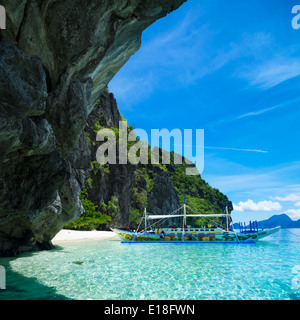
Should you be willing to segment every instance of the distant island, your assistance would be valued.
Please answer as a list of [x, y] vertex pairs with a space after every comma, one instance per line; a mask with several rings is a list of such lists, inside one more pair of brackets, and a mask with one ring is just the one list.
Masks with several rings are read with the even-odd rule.
[[[300, 219], [296, 221], [292, 220], [287, 214], [281, 214], [279, 215], [274, 215], [270, 217], [270, 218], [266, 220], [258, 221], [258, 227], [263, 229], [277, 227], [275, 226], [280, 226], [283, 228], [300, 228]], [[238, 229], [239, 228], [239, 224], [237, 223], [236, 223], [233, 225], [235, 229]], [[247, 225], [247, 228], [249, 228], [249, 225]]]

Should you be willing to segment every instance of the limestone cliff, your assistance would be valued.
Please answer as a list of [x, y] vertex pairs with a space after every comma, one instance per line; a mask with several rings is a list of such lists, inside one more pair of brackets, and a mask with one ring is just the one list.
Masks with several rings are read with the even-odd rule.
[[[46, 0], [2, 0], [1, 4], [6, 8], [7, 20], [7, 29], [0, 32], [0, 169], [0, 255], [14, 255], [27, 250], [51, 248], [50, 240], [65, 224], [77, 218], [83, 210], [80, 200], [80, 191], [87, 174], [91, 170], [86, 138], [82, 134], [89, 115], [101, 94], [111, 79], [126, 62], [140, 47], [142, 31], [158, 19], [179, 7], [186, 0], [66, 0], [62, 1]], [[115, 172], [115, 178], [120, 180], [123, 172]]]
[[[119, 128], [119, 122], [121, 118], [116, 101], [112, 93], [104, 92], [89, 117], [85, 131], [89, 143], [91, 159], [93, 165], [93, 169], [88, 176], [84, 189], [89, 199], [98, 206], [100, 212], [105, 212], [102, 203], [105, 205], [110, 201], [115, 202], [115, 208], [114, 212], [108, 213], [113, 217], [110, 226], [123, 228], [130, 224], [136, 227], [136, 221], [143, 212], [144, 202], [148, 202], [149, 206], [149, 210], [158, 214], [165, 212], [170, 212], [178, 208], [179, 204], [179, 198], [169, 174], [165, 171], [161, 169], [159, 165], [134, 165], [129, 163], [125, 165], [121, 164], [99, 166], [96, 160], [96, 155], [97, 149], [101, 143], [96, 141], [96, 136], [97, 128], [101, 127], [108, 128], [114, 127], [115, 129]], [[146, 179], [151, 182], [151, 186], [147, 185]]]
[[[128, 225], [133, 228], [137, 228], [143, 215], [144, 203], [147, 203], [147, 211], [156, 214], [164, 214], [172, 212], [182, 206], [184, 195], [188, 203], [197, 211], [203, 213], [223, 213], [228, 198], [218, 190], [213, 188], [204, 181], [199, 174], [194, 176], [187, 176], [184, 171], [188, 167], [197, 170], [193, 163], [186, 160], [181, 164], [175, 164], [173, 160], [181, 155], [170, 153], [170, 165], [154, 164], [131, 164], [124, 165], [120, 164], [112, 164], [100, 165], [96, 159], [96, 153], [98, 148], [103, 142], [96, 141], [96, 134], [100, 128], [112, 128], [118, 137], [119, 122], [122, 118], [119, 112], [117, 103], [112, 93], [104, 92], [89, 116], [85, 130], [85, 134], [90, 151], [90, 160], [93, 168], [88, 175], [83, 188], [84, 194], [97, 208], [99, 212], [110, 216], [112, 220], [105, 224], [90, 224], [82, 225], [82, 219], [66, 226], [70, 228], [75, 229], [104, 229], [108, 227], [124, 228]], [[167, 225], [179, 223], [176, 219], [166, 221]], [[163, 150], [159, 149], [158, 154], [162, 157]], [[232, 209], [232, 203], [228, 202], [230, 212]], [[128, 125], [128, 131], [133, 129]]]

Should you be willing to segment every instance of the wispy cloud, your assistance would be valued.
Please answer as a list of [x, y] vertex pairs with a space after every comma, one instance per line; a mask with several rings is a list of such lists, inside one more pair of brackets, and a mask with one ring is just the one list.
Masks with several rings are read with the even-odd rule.
[[[249, 196], [253, 195], [257, 196], [263, 194], [265, 194], [266, 199], [269, 195], [269, 191], [276, 188], [279, 188], [280, 184], [272, 173], [268, 172], [269, 173], [252, 172], [254, 171], [250, 169], [248, 173], [243, 173], [227, 175], [220, 175], [216, 176], [211, 174], [207, 175], [205, 174], [205, 170], [203, 175], [204, 179], [208, 181], [209, 184], [217, 188], [226, 194], [233, 196], [243, 197], [247, 195]], [[228, 171], [227, 168], [223, 168], [224, 173]], [[205, 167], [207, 167], [206, 160]]]
[[208, 126], [210, 129], [216, 127], [214, 126], [222, 125], [234, 122], [245, 118], [251, 117], [255, 117], [283, 108], [281, 109], [291, 106], [300, 101], [300, 98], [296, 98], [294, 99], [290, 99], [285, 101], [285, 102], [269, 107], [265, 108], [261, 108], [257, 110], [247, 112], [243, 114], [238, 115], [224, 118], [211, 122]]
[[235, 118], [237, 119], [253, 116], [257, 116], [271, 111], [282, 107], [284, 105], [278, 105], [268, 108], [262, 109], [257, 111], [249, 112], [245, 114], [241, 115]]
[[153, 92], [157, 83], [157, 77], [153, 72], [148, 72], [147, 74], [135, 76], [135, 77], [121, 75], [113, 80], [113, 84], [109, 86], [109, 90], [113, 92], [118, 101], [122, 102], [122, 110], [132, 110], [136, 104], [144, 99], [147, 99]]
[[[156, 90], [164, 89], [173, 90], [195, 84], [205, 77], [222, 70], [225, 66], [229, 66], [226, 77], [246, 81], [246, 87], [252, 87], [264, 89], [269, 89], [282, 82], [300, 75], [300, 60], [296, 55], [292, 48], [278, 44], [278, 38], [274, 33], [266, 31], [255, 31], [241, 28], [239, 32], [233, 33], [229, 36], [225, 32], [221, 22], [218, 25], [212, 17], [212, 13], [215, 7], [211, 6], [196, 5], [197, 1], [187, 12], [183, 10], [184, 14], [175, 23], [171, 21], [160, 29], [155, 29], [155, 25], [153, 25], [155, 32], [151, 32], [151, 27], [144, 33], [142, 47], [127, 63], [125, 67], [120, 71], [110, 84], [112, 90], [124, 105], [135, 105]], [[144, 96], [136, 92], [142, 89], [145, 83], [147, 87]], [[224, 75], [217, 75], [216, 81], [224, 82]], [[261, 109], [264, 113], [275, 109], [275, 107]], [[253, 116], [259, 114], [254, 112], [244, 116]], [[230, 21], [224, 21], [226, 25], [231, 25]], [[256, 30], [264, 30], [260, 28]]]
[[207, 74], [207, 70], [200, 67], [203, 65], [207, 55], [204, 43], [213, 36], [213, 31], [205, 24], [200, 25], [196, 23], [201, 13], [191, 11], [187, 12], [186, 16], [175, 25], [168, 29], [156, 33], [148, 38], [143, 37], [142, 46], [140, 50], [132, 57], [114, 78], [109, 85], [110, 90], [115, 93], [119, 101], [130, 108], [151, 95], [155, 90], [171, 88], [177, 85], [182, 86], [186, 86], [194, 81], [194, 80]]
[[[281, 198], [281, 195], [287, 192], [290, 194], [300, 194], [300, 185], [293, 183], [298, 180], [294, 172], [299, 172], [300, 168], [300, 162], [294, 162], [272, 167], [255, 169], [247, 167], [234, 163], [226, 161], [226, 159], [218, 158], [210, 156], [205, 163], [205, 167], [211, 172], [217, 172], [214, 174], [206, 174], [206, 170], [204, 168], [203, 177], [208, 183], [221, 190], [232, 197], [237, 197], [242, 200], [246, 196], [253, 199], [264, 197], [264, 199], [270, 198], [273, 200], [279, 201], [277, 197]], [[228, 172], [236, 172], [232, 174], [225, 174]], [[273, 195], [272, 198], [269, 196]]]
[[260, 88], [265, 90], [275, 86], [287, 80], [295, 77], [300, 75], [300, 59], [287, 56], [276, 56], [270, 61], [256, 65], [252, 65], [251, 69], [243, 74], [243, 77], [249, 81], [252, 86], [256, 86]]
[[206, 149], [226, 150], [237, 151], [249, 152], [264, 153], [268, 153], [268, 151], [261, 150], [255, 149], [247, 149], [237, 148], [223, 147], [207, 146], [203, 147]]
[[[173, 88], [177, 86], [181, 87], [195, 84], [199, 80], [220, 70], [231, 63], [238, 62], [240, 58], [247, 57], [252, 57], [258, 54], [271, 44], [272, 39], [269, 34], [261, 32], [250, 34], [245, 33], [223, 45], [223, 40], [222, 29], [217, 26], [213, 25], [208, 21], [200, 23], [201, 16], [201, 12], [190, 10], [186, 15], [179, 23], [164, 31], [159, 32], [152, 37], [143, 42], [141, 49], [133, 58], [128, 61], [126, 65], [110, 83], [110, 88], [118, 95], [120, 100], [124, 98], [130, 100], [136, 95], [132, 92], [140, 87], [135, 79], [143, 79], [148, 86], [148, 92], [152, 92], [162, 86]], [[241, 65], [239, 64], [232, 67], [232, 74]], [[155, 73], [155, 81], [147, 79], [150, 75], [152, 78]], [[252, 77], [246, 72], [244, 77]], [[123, 72], [127, 67], [130, 72]], [[220, 43], [220, 46], [215, 46], [215, 43]], [[239, 69], [236, 74], [241, 74]], [[129, 86], [126, 83], [134, 84]]]
[[[264, 153], [268, 153], [268, 151], [261, 150], [257, 149], [251, 149], [241, 148], [227, 147], [209, 146], [204, 146], [204, 149], [219, 150], [237, 151], [248, 152]], [[184, 145], [186, 147], [191, 148], [195, 148], [198, 146], [194, 145]], [[173, 144], [175, 145], [173, 146], [181, 147], [182, 145]]]

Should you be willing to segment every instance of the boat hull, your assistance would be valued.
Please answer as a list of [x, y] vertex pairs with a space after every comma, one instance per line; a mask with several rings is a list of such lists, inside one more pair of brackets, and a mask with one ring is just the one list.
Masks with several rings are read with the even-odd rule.
[[233, 231], [213, 232], [214, 231], [208, 232], [185, 232], [184, 235], [180, 232], [168, 233], [145, 233], [138, 233], [126, 231], [118, 229], [112, 229], [121, 239], [123, 243], [254, 243], [259, 240], [276, 232], [281, 228], [276, 226], [276, 228], [263, 230], [262, 231], [243, 233], [234, 233]]

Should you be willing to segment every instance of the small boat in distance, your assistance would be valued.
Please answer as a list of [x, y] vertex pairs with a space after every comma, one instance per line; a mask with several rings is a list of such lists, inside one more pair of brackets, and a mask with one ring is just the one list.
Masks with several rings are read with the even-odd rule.
[[[144, 215], [145, 230], [140, 231], [132, 231], [117, 229], [111, 229], [123, 240], [122, 243], [253, 243], [280, 230], [280, 226], [274, 228], [263, 230], [264, 229], [259, 230], [257, 222], [250, 223], [250, 228], [248, 229], [244, 227], [237, 232], [234, 230], [233, 225], [230, 227], [229, 219], [231, 219], [226, 204], [226, 213], [222, 214], [199, 214], [194, 212], [193, 209], [188, 206], [184, 202], [184, 206], [167, 215], [147, 215], [146, 206], [145, 204]], [[207, 224], [205, 227], [199, 227], [187, 226], [186, 222], [188, 218], [203, 218], [207, 219], [226, 217], [226, 227]], [[171, 218], [182, 218], [182, 227], [178, 228], [175, 224], [171, 227], [160, 227], [158, 222]], [[149, 220], [160, 220], [148, 228], [147, 225]], [[187, 214], [187, 208], [191, 210], [193, 214]], [[183, 214], [180, 212], [183, 208]]]

